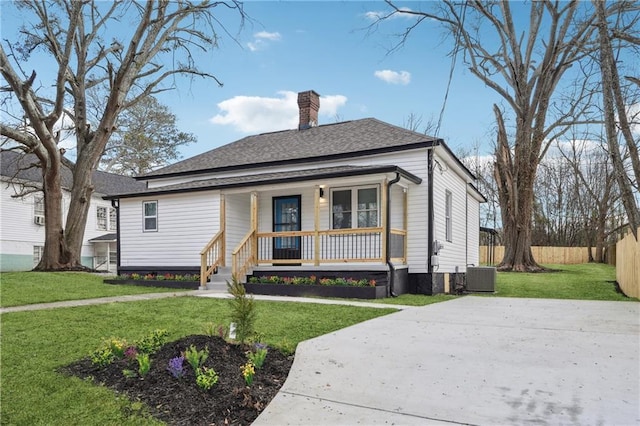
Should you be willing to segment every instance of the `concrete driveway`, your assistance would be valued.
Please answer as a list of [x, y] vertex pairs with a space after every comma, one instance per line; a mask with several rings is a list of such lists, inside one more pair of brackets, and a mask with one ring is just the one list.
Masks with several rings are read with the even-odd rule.
[[640, 425], [640, 303], [501, 298], [468, 296], [456, 300], [403, 311], [375, 319], [299, 344], [291, 372], [281, 391], [256, 421], [254, 425], [345, 424], [458, 424], [491, 425], [519, 424]]

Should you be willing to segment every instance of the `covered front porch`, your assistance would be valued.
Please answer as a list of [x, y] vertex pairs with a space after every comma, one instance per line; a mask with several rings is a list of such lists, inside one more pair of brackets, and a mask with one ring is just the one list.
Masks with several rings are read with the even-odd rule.
[[407, 265], [408, 220], [407, 216], [408, 190], [410, 185], [420, 184], [420, 180], [409, 174], [403, 174], [393, 169], [395, 173], [379, 172], [322, 181], [298, 182], [285, 185], [267, 185], [244, 189], [234, 189], [220, 192], [219, 230], [201, 252], [201, 284], [203, 288], [220, 267], [230, 267], [231, 275], [243, 282], [255, 272], [263, 275], [272, 270], [275, 276], [285, 271], [289, 276], [297, 271], [303, 276], [318, 271], [375, 270], [379, 271]]

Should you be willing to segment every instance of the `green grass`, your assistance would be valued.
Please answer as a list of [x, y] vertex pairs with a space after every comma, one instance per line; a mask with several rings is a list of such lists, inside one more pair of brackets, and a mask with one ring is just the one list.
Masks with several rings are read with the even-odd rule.
[[[164, 299], [2, 314], [1, 382], [0, 387], [2, 398], [0, 417], [2, 425], [63, 425], [72, 424], [95, 425], [152, 425], [158, 423], [145, 414], [145, 407], [137, 402], [132, 402], [104, 387], [56, 373], [56, 369], [87, 355], [98, 346], [102, 339], [114, 336], [136, 341], [158, 327], [170, 332], [170, 341], [189, 334], [202, 334], [207, 323], [228, 324], [228, 300], [191, 297], [177, 297]], [[301, 341], [395, 311], [395, 309], [357, 308], [349, 306], [256, 301], [258, 319], [256, 329], [268, 344], [281, 347], [295, 345]]]
[[615, 267], [609, 265], [589, 263], [591, 264], [567, 265], [544, 265], [557, 272], [541, 273], [519, 273], [501, 272], [497, 273], [496, 292], [493, 296], [509, 297], [596, 300], [621, 301], [638, 300], [629, 298], [616, 291], [615, 282]]
[[86, 299], [122, 295], [182, 291], [174, 289], [103, 284], [104, 277], [89, 273], [75, 272], [16, 272], [0, 274], [0, 306], [5, 307], [70, 300]]

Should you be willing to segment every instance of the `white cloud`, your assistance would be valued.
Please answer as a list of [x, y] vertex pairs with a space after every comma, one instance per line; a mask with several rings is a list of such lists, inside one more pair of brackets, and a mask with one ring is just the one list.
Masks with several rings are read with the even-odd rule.
[[399, 13], [393, 13], [392, 15], [393, 10], [383, 11], [369, 11], [364, 13], [365, 18], [371, 21], [377, 21], [384, 18], [384, 19], [407, 18], [412, 18], [416, 16], [408, 13], [401, 13], [404, 12], [412, 12], [412, 9], [405, 7], [401, 7]]
[[640, 136], [640, 103], [636, 103], [628, 106], [628, 117], [630, 124], [632, 133], [636, 136]]
[[[292, 91], [278, 91], [278, 97], [236, 96], [216, 104], [221, 112], [210, 119], [211, 123], [230, 126], [243, 133], [259, 133], [297, 128], [299, 119], [297, 101], [297, 93]], [[334, 117], [340, 107], [346, 104], [347, 98], [342, 95], [330, 95], [320, 98], [320, 106], [319, 115], [327, 117]]]
[[265, 48], [269, 45], [269, 42], [280, 41], [282, 38], [280, 32], [273, 32], [261, 31], [254, 34], [254, 38], [253, 41], [247, 43], [247, 46], [251, 52], [261, 50]]
[[393, 84], [397, 84], [406, 85], [410, 83], [411, 78], [411, 74], [406, 71], [400, 71], [400, 72], [389, 70], [379, 70], [374, 72], [374, 75], [378, 78], [388, 83]]

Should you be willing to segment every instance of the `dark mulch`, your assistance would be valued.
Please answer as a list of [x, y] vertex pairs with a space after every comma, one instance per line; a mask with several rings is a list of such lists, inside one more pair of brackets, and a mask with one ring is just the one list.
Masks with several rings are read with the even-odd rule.
[[[293, 360], [293, 356], [286, 356], [277, 350], [270, 347], [264, 366], [256, 371], [252, 387], [247, 387], [240, 369], [247, 361], [246, 355], [247, 347], [236, 344], [230, 344], [221, 338], [201, 335], [192, 335], [167, 344], [151, 357], [152, 362], [150, 372], [143, 378], [128, 378], [123, 375], [122, 369], [137, 370], [137, 363], [131, 365], [125, 360], [119, 360], [106, 367], [95, 367], [87, 357], [61, 369], [63, 373], [80, 377], [84, 379], [91, 378], [97, 383], [103, 384], [127, 395], [133, 401], [139, 400], [145, 402], [153, 416], [171, 425], [240, 425], [251, 424], [276, 394], [286, 379]], [[219, 381], [207, 392], [196, 385], [195, 374], [185, 359], [185, 376], [179, 379], [174, 378], [167, 370], [169, 360], [179, 355], [192, 344], [199, 350], [209, 347], [209, 355], [203, 366], [214, 369], [219, 374]]]

